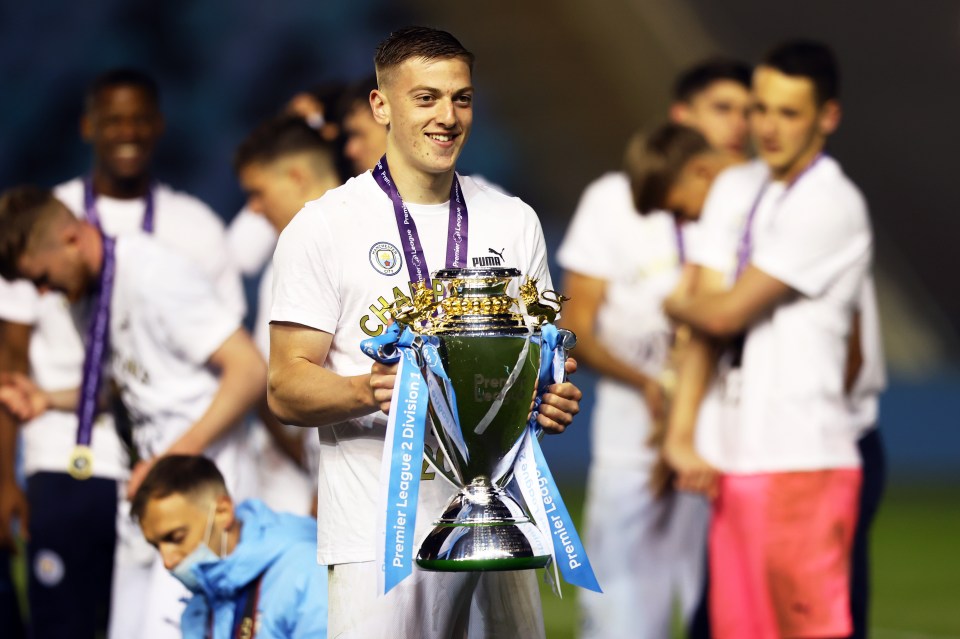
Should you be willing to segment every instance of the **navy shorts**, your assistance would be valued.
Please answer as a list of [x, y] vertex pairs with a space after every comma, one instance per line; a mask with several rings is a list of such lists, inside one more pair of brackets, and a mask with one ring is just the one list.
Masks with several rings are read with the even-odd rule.
[[117, 481], [95, 477], [85, 480], [77, 480], [65, 473], [39, 472], [27, 477], [27, 497], [31, 511], [28, 550], [28, 598], [30, 609], [30, 634], [37, 639], [90, 639], [106, 631], [109, 614], [114, 552], [116, 540]]

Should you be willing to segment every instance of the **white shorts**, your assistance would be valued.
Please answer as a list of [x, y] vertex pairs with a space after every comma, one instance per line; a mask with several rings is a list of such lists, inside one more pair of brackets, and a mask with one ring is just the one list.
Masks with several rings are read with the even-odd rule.
[[541, 639], [545, 636], [536, 571], [478, 572], [448, 573], [421, 571], [415, 567], [412, 574], [384, 596], [377, 596], [377, 567], [375, 562], [332, 565], [329, 569], [329, 606], [328, 637], [339, 639], [366, 639], [374, 637], [389, 637], [393, 639]]
[[669, 637], [674, 601], [678, 599], [684, 620], [689, 620], [699, 600], [703, 583], [709, 508], [706, 499], [687, 493], [674, 493], [657, 501], [649, 490], [649, 471], [645, 469], [604, 468], [593, 465], [589, 471], [585, 521], [586, 549], [603, 594], [582, 590], [578, 592], [582, 618], [581, 639], [659, 639]]

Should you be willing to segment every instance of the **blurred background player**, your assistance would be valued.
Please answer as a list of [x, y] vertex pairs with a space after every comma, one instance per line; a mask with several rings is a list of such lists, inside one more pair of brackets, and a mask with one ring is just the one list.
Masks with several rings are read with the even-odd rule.
[[[694, 296], [669, 298], [664, 308], [673, 319], [690, 325], [695, 331], [685, 356], [666, 445], [667, 457], [678, 471], [680, 486], [716, 495], [710, 533], [711, 627], [716, 637], [848, 636], [852, 630], [849, 602], [850, 558], [862, 472], [845, 390], [849, 335], [871, 260], [872, 236], [864, 199], [832, 158], [824, 154], [825, 141], [839, 126], [838, 77], [834, 55], [820, 43], [797, 41], [776, 47], [754, 71], [752, 132], [760, 160], [725, 172], [710, 191], [691, 261], [702, 266]], [[699, 423], [695, 447], [693, 437], [696, 406], [711, 373], [710, 341], [731, 338], [745, 332], [743, 340], [732, 340], [715, 383], [724, 417]]]
[[[129, 233], [112, 240], [88, 220], [78, 219], [48, 191], [34, 187], [20, 187], [8, 190], [0, 200], [0, 275], [31, 280], [40, 290], [56, 290], [67, 296], [80, 322], [93, 324], [86, 340], [96, 346], [88, 351], [82, 387], [47, 393], [23, 378], [4, 386], [0, 398], [23, 419], [30, 419], [52, 408], [71, 411], [101, 402], [99, 374], [109, 375], [130, 418], [136, 459], [127, 488], [131, 496], [155, 460], [165, 454], [208, 454], [215, 458], [233, 487], [239, 487], [251, 464], [244, 451], [245, 434], [236, 427], [243, 414], [264, 391], [266, 365], [240, 323], [240, 316], [217, 298], [212, 284], [194, 263], [146, 234]], [[148, 589], [138, 593], [147, 603], [139, 605], [140, 625], [128, 636], [175, 637], [181, 590], [155, 560]], [[165, 622], [173, 615], [173, 627]]]
[[232, 639], [237, 636], [282, 639], [325, 639], [327, 623], [327, 570], [316, 564], [316, 525], [311, 518], [277, 513], [258, 500], [247, 500], [235, 505], [215, 464], [204, 457], [175, 455], [162, 458], [151, 469], [133, 499], [131, 514], [137, 519], [147, 540], [158, 550], [164, 566], [193, 593], [182, 615], [181, 628], [183, 639]]
[[[246, 209], [263, 217], [278, 236], [306, 202], [317, 199], [330, 189], [341, 185], [336, 168], [334, 148], [301, 118], [287, 116], [267, 121], [250, 134], [238, 148], [234, 160], [234, 168], [248, 198]], [[317, 433], [310, 430], [282, 425], [268, 409], [264, 392], [257, 413], [262, 425], [254, 431], [254, 445], [257, 451], [260, 497], [274, 510], [306, 514], [314, 511], [316, 504], [313, 491], [317, 470]], [[261, 278], [254, 335], [258, 347], [265, 357], [269, 357], [269, 311], [272, 299], [273, 269], [268, 263]]]
[[[638, 132], [626, 147], [623, 171], [604, 175], [586, 188], [557, 256], [565, 272], [563, 291], [573, 299], [564, 309], [563, 323], [578, 335], [577, 358], [601, 374], [591, 425], [592, 453], [585, 513], [588, 550], [605, 593], [579, 592], [583, 620], [582, 637], [659, 637], [668, 636], [675, 597], [679, 597], [683, 620], [688, 623], [700, 598], [708, 507], [700, 499], [676, 493], [658, 499], [651, 486], [658, 451], [649, 441], [666, 409], [662, 383], [672, 343], [671, 328], [661, 309], [662, 302], [678, 283], [690, 234], [686, 224], [699, 216], [699, 208], [675, 201], [667, 212], [666, 186], [679, 177], [688, 159], [709, 149], [708, 142], [725, 152], [685, 172], [682, 177], [705, 192], [719, 168], [737, 159], [746, 147], [750, 70], [745, 64], [713, 58], [685, 72], [678, 78], [670, 117], [676, 123], [648, 136]], [[725, 163], [712, 163], [723, 155]]]
[[[35, 634], [46, 637], [104, 627], [110, 606], [109, 583], [114, 572], [120, 580], [113, 592], [121, 599], [146, 587], [137, 567], [150, 559], [149, 551], [122, 505], [118, 514], [116, 482], [124, 480], [129, 472], [129, 455], [119, 437], [112, 415], [104, 412], [97, 419], [92, 438], [93, 478], [77, 482], [66, 473], [77, 436], [77, 417], [70, 411], [50, 410], [22, 427], [24, 471], [27, 477], [27, 499], [32, 512], [28, 557], [30, 565], [28, 594]], [[217, 294], [233, 310], [241, 313], [244, 305], [239, 277], [228, 260], [222, 222], [205, 204], [154, 180], [150, 169], [157, 143], [164, 130], [158, 85], [150, 76], [133, 69], [113, 69], [97, 77], [88, 88], [79, 130], [93, 152], [91, 172], [58, 186], [55, 194], [79, 217], [95, 221], [109, 235], [146, 231], [194, 260], [217, 287]], [[84, 351], [82, 339], [62, 294], [34, 295], [23, 300], [7, 319], [22, 327], [3, 343], [18, 360], [11, 364], [15, 369], [28, 370], [41, 389], [55, 391], [80, 386]], [[122, 602], [113, 608], [122, 628], [122, 616], [139, 608]], [[0, 453], [12, 464], [14, 451], [4, 448]], [[79, 538], [73, 531], [83, 528], [85, 534]], [[128, 630], [115, 636], [130, 636]]]
[[349, 86], [342, 97], [340, 105], [341, 114], [341, 128], [344, 142], [343, 153], [346, 159], [351, 165], [353, 175], [359, 175], [374, 168], [386, 150], [387, 128], [375, 120], [370, 105], [370, 93], [377, 89], [377, 80], [374, 74]]

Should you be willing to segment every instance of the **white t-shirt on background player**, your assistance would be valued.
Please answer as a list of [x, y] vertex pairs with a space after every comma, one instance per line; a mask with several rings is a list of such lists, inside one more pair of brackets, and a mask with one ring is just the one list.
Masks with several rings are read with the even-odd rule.
[[[782, 182], [769, 182], [759, 202], [753, 223], [750, 264], [799, 292], [795, 299], [777, 306], [770, 315], [749, 326], [744, 347], [738, 418], [723, 425], [723, 431], [697, 440], [702, 454], [726, 473], [753, 473], [859, 467], [860, 462], [843, 387], [843, 378], [852, 313], [856, 309], [872, 258], [872, 234], [864, 198], [831, 157], [825, 155], [789, 188]], [[757, 161], [727, 170], [716, 180], [705, 205], [697, 240], [691, 248], [691, 261], [721, 272], [735, 271], [738, 249], [749, 212], [770, 175], [764, 163]]]
[[879, 417], [879, 395], [885, 390], [887, 382], [879, 313], [873, 276], [868, 276], [861, 291], [858, 303], [858, 309], [860, 313], [860, 345], [862, 357], [862, 366], [855, 383], [848, 397], [848, 403], [855, 433], [860, 438], [877, 426]]
[[[229, 308], [242, 313], [244, 304], [240, 279], [228, 256], [223, 223], [207, 206], [195, 198], [161, 184], [155, 191], [154, 236], [163, 243], [179, 251], [197, 263], [205, 275], [217, 283], [216, 292]], [[31, 286], [31, 294], [22, 295], [17, 307], [2, 316], [6, 319], [34, 325], [30, 345], [30, 368], [33, 377], [45, 391], [80, 387], [84, 354], [83, 338], [71, 316], [69, 305], [65, 297], [55, 292], [39, 296]], [[38, 471], [65, 472], [76, 441], [77, 420], [74, 412], [49, 411], [22, 427], [24, 471], [28, 475]], [[114, 429], [112, 416], [106, 413], [98, 416], [92, 436], [93, 476], [120, 479], [128, 476], [128, 460]], [[121, 200], [100, 196], [95, 203], [105, 232], [109, 235], [140, 233], [145, 209], [144, 199]], [[82, 178], [76, 178], [55, 188], [53, 193], [79, 217], [85, 217]]]
[[[596, 387], [596, 400], [590, 420], [591, 453], [585, 521], [587, 550], [604, 594], [582, 591], [578, 594], [583, 618], [581, 634], [584, 638], [626, 636], [642, 639], [668, 636], [676, 597], [685, 619], [692, 614], [702, 591], [703, 563], [709, 509], [704, 499], [683, 492], [657, 500], [650, 491], [650, 475], [658, 453], [648, 442], [652, 421], [643, 393], [621, 381], [601, 375]], [[656, 380], [667, 366], [672, 330], [662, 308], [663, 301], [677, 285], [682, 265], [675, 218], [665, 211], [642, 215], [635, 210], [628, 175], [618, 172], [604, 175], [586, 187], [556, 258], [565, 270], [606, 281], [604, 298], [597, 312], [595, 328], [599, 341], [615, 356]], [[689, 242], [691, 224], [681, 226], [684, 248]]]
[[[290, 322], [331, 333], [333, 338], [324, 367], [345, 376], [369, 373], [372, 362], [360, 349], [360, 341], [382, 332], [384, 321], [378, 316], [400, 295], [410, 296], [408, 270], [391, 202], [368, 172], [303, 207], [281, 235], [274, 258], [274, 292], [271, 322]], [[387, 416], [379, 412], [319, 429], [321, 443], [319, 477], [318, 560], [322, 565], [374, 561], [379, 481]], [[467, 267], [480, 257], [484, 266], [514, 267], [539, 281], [540, 289], [551, 287], [543, 235], [537, 216], [527, 204], [461, 176], [460, 181], [469, 216]], [[407, 205], [416, 224], [429, 268], [434, 272], [445, 267], [449, 205]], [[421, 483], [415, 543], [421, 542], [455, 490], [440, 476]]]
[[277, 241], [277, 231], [264, 216], [245, 207], [240, 210], [227, 227], [227, 241], [233, 262], [244, 276], [253, 277], [260, 273], [270, 261]]
[[[205, 366], [209, 358], [241, 325], [240, 313], [228, 308], [215, 294], [213, 286], [194, 263], [146, 234], [129, 234], [116, 240], [116, 272], [111, 303], [110, 333], [111, 355], [108, 371], [116, 383], [133, 422], [133, 438], [141, 455], [148, 458], [161, 454], [204, 414], [218, 389], [218, 378]], [[178, 638], [182, 600], [190, 594], [164, 567], [156, 551], [147, 554], [148, 563], [124, 562], [125, 571], [116, 573], [113, 604], [123, 601], [129, 604], [134, 596], [147, 603], [113, 617], [109, 634], [113, 637], [137, 635], [146, 638]], [[205, 450], [224, 476], [229, 492], [240, 500], [253, 493], [256, 478], [245, 447], [245, 434], [239, 425]], [[134, 584], [131, 592], [117, 592], [123, 583]]]

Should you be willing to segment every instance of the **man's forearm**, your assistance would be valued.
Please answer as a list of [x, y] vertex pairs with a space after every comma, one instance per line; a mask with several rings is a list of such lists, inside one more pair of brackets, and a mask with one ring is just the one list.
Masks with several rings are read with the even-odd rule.
[[354, 376], [342, 376], [305, 359], [299, 359], [280, 367], [271, 369], [268, 386], [268, 403], [271, 410], [282, 423], [309, 427], [330, 425], [378, 411], [369, 383], [370, 373]]
[[672, 401], [666, 440], [670, 444], [675, 444], [693, 447], [697, 420], [701, 403], [712, 376], [715, 363], [715, 352], [712, 344], [704, 334], [694, 332], [684, 349], [678, 373], [675, 393]]
[[578, 342], [575, 355], [578, 361], [605, 376], [621, 381], [635, 388], [641, 389], [648, 384], [657, 381], [643, 373], [637, 368], [625, 362], [592, 335], [588, 333], [583, 334], [577, 333]]

